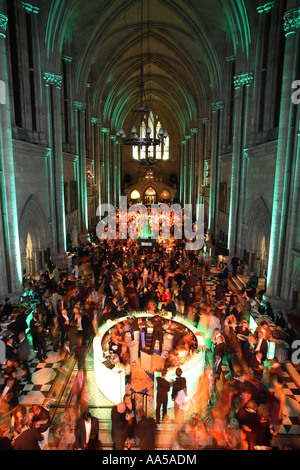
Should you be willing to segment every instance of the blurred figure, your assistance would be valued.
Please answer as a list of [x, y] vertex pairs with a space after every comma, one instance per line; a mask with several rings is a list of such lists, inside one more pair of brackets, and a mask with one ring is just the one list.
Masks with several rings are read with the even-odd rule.
[[1, 399], [3, 399], [7, 402], [9, 409], [10, 410], [11, 410], [16, 407], [19, 403], [20, 389], [18, 380], [14, 377], [9, 375], [6, 379], [5, 383], [1, 388]]
[[264, 449], [271, 449], [272, 434], [271, 430], [272, 428], [270, 416], [268, 407], [264, 404], [260, 404], [258, 407], [258, 411], [259, 423], [257, 431], [256, 444], [255, 448], [257, 446]]
[[139, 448], [142, 450], [154, 450], [155, 446], [155, 440], [157, 427], [154, 418], [147, 418], [143, 409], [140, 407], [139, 412], [141, 418], [137, 425], [136, 431], [136, 435], [139, 440]]
[[88, 405], [86, 386], [86, 376], [83, 370], [79, 369], [76, 376], [72, 386], [72, 392], [75, 397], [74, 409], [77, 416], [78, 416], [85, 411]]
[[113, 443], [113, 450], [124, 450], [125, 443], [127, 436], [127, 424], [125, 416], [126, 406], [124, 402], [118, 403], [120, 404], [112, 406], [111, 417], [111, 421], [112, 427], [111, 432]]
[[284, 408], [286, 401], [286, 396], [284, 392], [283, 385], [275, 380], [273, 389], [269, 389], [269, 395], [267, 400], [267, 404], [269, 409], [270, 414], [271, 422], [273, 428], [272, 433], [275, 437], [279, 432], [280, 427], [282, 423], [283, 417]]
[[42, 450], [47, 446], [48, 442], [48, 436], [49, 434], [51, 421], [50, 420], [50, 414], [48, 410], [40, 405], [39, 405], [34, 404], [32, 408], [34, 413], [31, 419], [32, 426], [36, 428], [41, 434], [43, 438], [43, 440], [39, 442], [40, 447]]
[[13, 449], [10, 438], [9, 437], [10, 429], [8, 425], [4, 424], [3, 423], [0, 427], [0, 451], [7, 450], [13, 450]]
[[257, 411], [257, 406], [253, 400], [249, 400], [245, 406], [238, 411], [237, 415], [237, 419], [240, 425], [244, 431], [246, 436], [246, 441], [248, 442], [249, 450], [253, 450], [256, 443], [259, 425], [259, 417]]

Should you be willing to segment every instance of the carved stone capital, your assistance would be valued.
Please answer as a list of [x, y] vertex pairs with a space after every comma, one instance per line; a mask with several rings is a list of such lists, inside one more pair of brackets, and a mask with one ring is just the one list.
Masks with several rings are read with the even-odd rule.
[[45, 82], [45, 85], [48, 86], [52, 85], [59, 89], [61, 89], [62, 85], [62, 80], [63, 80], [62, 76], [56, 75], [52, 73], [45, 72], [43, 75], [43, 78]]
[[266, 13], [272, 9], [275, 5], [275, 1], [274, 1], [267, 3], [261, 6], [257, 7], [257, 11], [259, 14]]
[[86, 103], [78, 101], [73, 101], [73, 107], [75, 111], [80, 111], [84, 112], [86, 109]]
[[40, 10], [40, 8], [32, 5], [28, 3], [22, 2], [20, 3], [22, 3], [22, 7], [29, 13], [31, 13], [38, 14]]
[[283, 20], [283, 26], [285, 33], [286, 36], [290, 34], [296, 33], [300, 26], [300, 8], [296, 9], [295, 9], [287, 11], [284, 15]]
[[254, 78], [252, 73], [245, 73], [243, 74], [237, 75], [233, 77], [234, 85], [235, 89], [238, 89], [244, 85], [249, 86], [252, 84]]
[[91, 124], [98, 125], [102, 124], [101, 123], [101, 120], [99, 118], [95, 117], [91, 117], [90, 122], [91, 120]]
[[6, 32], [7, 28], [8, 18], [4, 13], [0, 12], [0, 35], [6, 38]]
[[208, 125], [209, 123], [209, 118], [207, 117], [203, 118], [202, 117], [199, 121], [199, 124], [204, 125]]
[[218, 102], [213, 102], [211, 105], [212, 111], [214, 112], [218, 111], [222, 111], [224, 108], [224, 102], [222, 101]]

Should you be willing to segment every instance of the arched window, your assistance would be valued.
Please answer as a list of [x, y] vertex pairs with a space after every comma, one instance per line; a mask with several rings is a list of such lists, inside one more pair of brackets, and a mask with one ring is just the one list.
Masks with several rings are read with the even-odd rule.
[[132, 191], [130, 196], [131, 200], [136, 200], [140, 199], [140, 195], [139, 191], [137, 191], [136, 189]]

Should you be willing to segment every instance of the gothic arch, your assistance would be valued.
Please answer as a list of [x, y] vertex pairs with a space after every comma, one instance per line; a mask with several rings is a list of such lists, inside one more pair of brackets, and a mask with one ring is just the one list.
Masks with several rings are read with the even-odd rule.
[[269, 210], [263, 197], [259, 196], [253, 203], [248, 215], [245, 229], [244, 248], [249, 254], [249, 261], [250, 269], [259, 275], [264, 276], [266, 275], [269, 249], [271, 225], [271, 215]]
[[44, 251], [50, 246], [49, 241], [49, 236], [46, 218], [42, 209], [40, 203], [36, 197], [32, 194], [26, 202], [21, 213], [19, 224], [20, 244], [22, 268], [23, 272], [27, 266], [26, 254], [28, 242], [30, 240], [31, 247], [33, 255], [32, 264], [32, 270], [31, 274], [39, 274], [39, 270], [42, 269], [43, 261], [41, 262], [39, 253], [43, 254]]

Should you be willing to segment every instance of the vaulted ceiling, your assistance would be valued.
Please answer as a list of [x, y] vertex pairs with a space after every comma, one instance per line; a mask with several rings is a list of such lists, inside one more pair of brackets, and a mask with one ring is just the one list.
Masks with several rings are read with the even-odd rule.
[[[164, 127], [168, 128], [177, 127], [181, 135], [198, 122], [199, 118], [206, 117], [210, 100], [217, 99], [221, 92], [227, 55], [243, 54], [247, 56], [251, 40], [250, 23], [256, 7], [256, 0], [106, 0], [73, 0], [63, 1], [53, 0], [47, 27], [48, 47], [52, 47], [50, 42], [58, 40], [62, 52], [72, 55], [76, 82], [79, 98], [85, 94], [87, 82], [95, 113], [101, 115], [104, 124], [109, 123], [110, 127], [117, 129], [121, 127], [130, 110], [136, 104], [139, 88], [141, 59], [143, 64], [145, 89], [149, 106], [160, 118]], [[55, 27], [55, 21], [60, 23], [60, 28]]]

